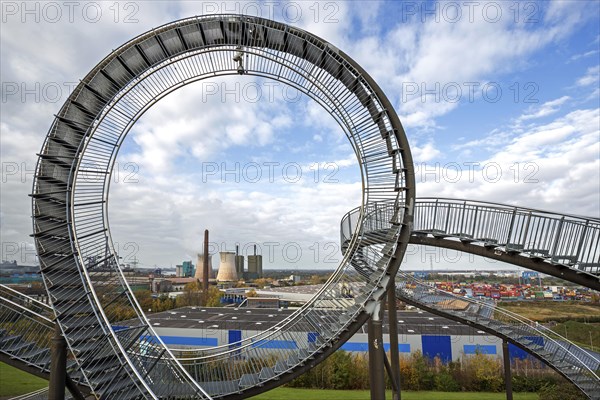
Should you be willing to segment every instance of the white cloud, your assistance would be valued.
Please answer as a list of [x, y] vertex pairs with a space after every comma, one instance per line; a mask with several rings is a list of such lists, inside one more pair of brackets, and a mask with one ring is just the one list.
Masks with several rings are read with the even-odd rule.
[[579, 86], [587, 86], [595, 84], [598, 86], [598, 84], [600, 77], [600, 66], [594, 66], [596, 67], [592, 67], [588, 68], [586, 74], [582, 77], [577, 80], [576, 84]]
[[600, 108], [573, 111], [546, 124], [529, 126], [523, 133], [506, 134], [490, 157], [484, 157], [480, 154], [473, 154], [471, 158], [460, 158], [444, 163], [430, 163], [428, 167], [417, 171], [418, 195], [476, 199], [575, 214], [595, 216], [600, 216], [600, 147], [599, 142]]
[[594, 55], [599, 53], [599, 51], [597, 50], [592, 50], [584, 53], [577, 54], [573, 55], [570, 59], [570, 61], [574, 61], [578, 60], [582, 58], [587, 58]]
[[[348, 52], [383, 86], [385, 93], [391, 93], [404, 125], [408, 128], [434, 129], [439, 127], [435, 120], [459, 107], [462, 102], [448, 101], [440, 93], [445, 85], [457, 85], [465, 91], [472, 82], [482, 86], [490, 81], [498, 80], [499, 75], [514, 71], [526, 64], [529, 57], [542, 48], [567, 36], [586, 18], [584, 5], [571, 2], [556, 4], [552, 3], [542, 15], [543, 9], [537, 10], [536, 17], [544, 15], [545, 23], [527, 24], [514, 24], [514, 11], [509, 3], [492, 2], [495, 7], [502, 7], [500, 20], [492, 22], [480, 12], [475, 11], [473, 21], [466, 17], [470, 14], [465, 6], [462, 12], [464, 17], [453, 23], [448, 22], [448, 18], [425, 17], [425, 23], [420, 22], [423, 16], [417, 13], [417, 19], [399, 22], [391, 27], [388, 33], [382, 37], [372, 35], [348, 44]], [[426, 91], [438, 91], [438, 97], [425, 95]], [[476, 3], [483, 8], [484, 4]]]
[[528, 113], [520, 116], [517, 120], [519, 122], [534, 119], [545, 117], [549, 115], [553, 114], [559, 111], [560, 107], [569, 100], [572, 99], [568, 96], [563, 96], [563, 97], [550, 101], [546, 102], [538, 107], [530, 107], [527, 111]]
[[413, 144], [411, 147], [411, 151], [413, 158], [414, 162], [419, 163], [430, 161], [435, 159], [441, 155], [440, 150], [437, 149], [432, 142], [429, 142], [424, 145], [420, 146], [417, 144]]

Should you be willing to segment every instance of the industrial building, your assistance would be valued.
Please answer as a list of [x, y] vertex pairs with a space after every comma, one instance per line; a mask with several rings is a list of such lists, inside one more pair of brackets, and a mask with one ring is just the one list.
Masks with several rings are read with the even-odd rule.
[[[187, 307], [154, 314], [147, 316], [155, 331], [167, 345], [173, 348], [197, 348], [230, 345], [236, 342], [253, 336], [270, 328], [290, 315], [294, 311], [280, 308], [271, 309], [263, 308], [216, 308]], [[444, 363], [477, 353], [495, 356], [502, 355], [502, 339], [478, 330], [426, 312], [416, 311], [398, 311], [399, 352], [405, 355], [418, 351], [431, 358], [439, 357]], [[356, 352], [368, 352], [367, 328], [366, 324], [341, 346], [341, 350]], [[509, 345], [511, 358], [525, 358], [528, 354], [515, 346]], [[285, 348], [296, 349], [298, 344], [293, 340], [289, 340], [284, 343], [276, 342], [277, 349]], [[389, 351], [389, 336], [386, 323], [384, 326], [384, 349]], [[309, 342], [315, 340], [315, 332], [306, 332]]]
[[251, 280], [261, 278], [263, 277], [262, 264], [262, 255], [248, 255], [248, 266], [247, 279]]
[[190, 277], [194, 277], [196, 271], [192, 261], [182, 261], [184, 262], [180, 265], [176, 265], [176, 277], [182, 277], [180, 278]]

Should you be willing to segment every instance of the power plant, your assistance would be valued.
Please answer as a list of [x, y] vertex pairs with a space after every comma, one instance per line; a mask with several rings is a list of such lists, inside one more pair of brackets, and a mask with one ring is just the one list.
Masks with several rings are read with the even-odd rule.
[[[263, 274], [262, 267], [262, 256], [256, 254], [257, 246], [254, 244], [254, 255], [248, 255], [248, 271], [245, 270], [244, 256], [239, 254], [239, 245], [236, 245], [235, 253], [227, 251], [223, 252], [219, 252], [220, 261], [216, 278], [217, 282], [234, 282], [242, 279], [247, 280], [262, 278]], [[212, 255], [209, 254], [208, 241], [209, 231], [205, 229], [204, 240], [204, 252], [198, 254], [194, 278], [203, 284], [203, 289], [208, 291], [208, 283], [210, 279], [214, 279], [214, 272], [212, 268]]]
[[238, 276], [236, 268], [236, 254], [233, 252], [220, 252], [220, 263], [217, 276], [217, 281], [224, 282], [238, 281]]
[[236, 270], [238, 277], [244, 277], [244, 257], [243, 255], [239, 255], [239, 245], [236, 245], [236, 249], [235, 264]]
[[248, 255], [248, 273], [244, 275], [246, 279], [255, 279], [262, 278], [263, 274], [262, 267], [262, 255], [256, 255], [256, 244], [254, 247], [254, 255]]

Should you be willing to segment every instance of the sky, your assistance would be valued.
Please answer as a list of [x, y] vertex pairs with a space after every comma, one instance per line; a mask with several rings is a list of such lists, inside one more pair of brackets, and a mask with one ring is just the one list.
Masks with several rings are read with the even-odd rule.
[[[579, 215], [600, 216], [600, 3], [593, 1], [448, 1], [444, 2], [354, 1], [309, 1], [226, 2], [222, 1], [26, 2], [3, 1], [0, 28], [2, 97], [0, 123], [2, 177], [0, 215], [2, 258], [29, 265], [36, 262], [31, 232], [30, 192], [36, 159], [51, 122], [77, 82], [113, 49], [144, 32], [180, 18], [217, 13], [243, 13], [278, 20], [314, 33], [351, 56], [375, 79], [396, 109], [407, 134], [415, 164], [418, 197], [442, 197], [487, 201]], [[111, 185], [109, 216], [114, 245], [125, 263], [167, 267], [195, 258], [201, 250], [204, 229], [210, 229], [211, 252], [233, 251], [238, 243], [242, 254], [251, 254], [254, 243], [263, 255], [264, 268], [334, 269], [341, 259], [339, 244], [339, 223], [344, 214], [360, 204], [361, 188], [359, 169], [351, 147], [337, 123], [311, 99], [278, 82], [247, 76], [233, 76], [197, 82], [171, 93], [146, 112], [129, 133], [118, 156]], [[446, 250], [410, 247], [402, 268], [498, 269], [504, 264]]]

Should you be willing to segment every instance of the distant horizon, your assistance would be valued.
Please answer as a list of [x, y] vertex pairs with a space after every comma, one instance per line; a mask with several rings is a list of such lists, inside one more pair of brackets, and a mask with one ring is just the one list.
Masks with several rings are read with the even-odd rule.
[[[433, 273], [442, 271], [447, 272], [449, 271], [454, 272], [466, 272], [468, 273], [480, 271], [513, 272], [526, 269], [523, 267], [514, 266], [500, 269], [490, 267], [486, 268], [460, 269], [447, 268], [443, 269], [431, 269], [427, 268], [419, 269], [400, 269], [405, 272], [433, 272]], [[282, 267], [276, 268], [263, 266], [263, 270], [274, 271], [301, 271], [303, 272], [310, 271], [323, 272], [334, 271], [338, 268], [316, 268], [304, 267], [300, 268], [286, 267]], [[148, 266], [140, 265], [135, 268], [138, 269], [150, 270], [161, 269], [166, 269], [175, 271], [177, 266]], [[39, 264], [21, 264], [17, 262], [17, 267], [34, 267], [39, 268]], [[2, 260], [0, 263], [11, 263], [17, 260]], [[213, 266], [212, 269], [216, 270], [219, 269]]]

